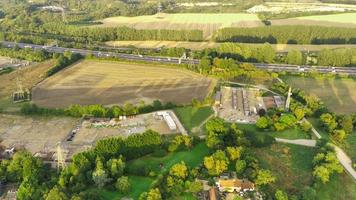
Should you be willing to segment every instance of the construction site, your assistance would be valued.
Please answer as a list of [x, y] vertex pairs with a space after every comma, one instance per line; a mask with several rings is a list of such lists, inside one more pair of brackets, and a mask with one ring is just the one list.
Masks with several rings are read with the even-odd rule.
[[271, 96], [263, 97], [262, 93], [259, 89], [253, 88], [229, 87], [223, 86], [220, 91], [217, 92], [215, 100], [215, 105], [218, 111], [218, 116], [230, 122], [249, 123], [255, 123], [259, 116], [258, 114], [260, 110], [266, 110], [270, 108], [284, 108], [284, 99], [279, 96]]
[[0, 124], [1, 156], [3, 158], [9, 157], [13, 152], [23, 149], [27, 150], [37, 157], [41, 157], [45, 161], [53, 164], [53, 166], [62, 165], [70, 161], [72, 156], [77, 153], [84, 151], [94, 146], [98, 140], [109, 137], [127, 137], [131, 135], [141, 133], [147, 130], [152, 130], [162, 134], [186, 134], [185, 129], [172, 110], [162, 111], [139, 115], [131, 116], [121, 116], [118, 118], [108, 119], [110, 118], [84, 118], [80, 119], [52, 117], [54, 118], [31, 118], [19, 116], [7, 115], [1, 115], [2, 123]]

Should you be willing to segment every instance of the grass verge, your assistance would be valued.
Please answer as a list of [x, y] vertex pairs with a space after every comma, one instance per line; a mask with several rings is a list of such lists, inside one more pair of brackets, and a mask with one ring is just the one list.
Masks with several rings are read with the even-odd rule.
[[175, 108], [174, 110], [176, 114], [179, 119], [183, 124], [186, 129], [190, 132], [191, 132], [194, 127], [196, 127], [200, 126], [202, 122], [212, 115], [214, 113], [211, 107], [207, 106], [208, 107], [199, 107], [199, 108], [191, 106], [185, 106], [187, 107], [183, 107]]

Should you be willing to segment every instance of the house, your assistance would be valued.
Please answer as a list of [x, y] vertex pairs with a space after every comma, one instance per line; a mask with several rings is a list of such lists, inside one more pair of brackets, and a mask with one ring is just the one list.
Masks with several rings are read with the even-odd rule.
[[245, 179], [236, 179], [238, 178], [230, 179], [221, 179], [220, 177], [216, 183], [220, 192], [239, 192], [254, 191], [255, 188], [253, 183]]

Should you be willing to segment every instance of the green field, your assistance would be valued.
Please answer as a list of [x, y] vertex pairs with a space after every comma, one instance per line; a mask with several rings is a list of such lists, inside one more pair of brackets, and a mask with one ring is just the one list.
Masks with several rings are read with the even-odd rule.
[[315, 151], [313, 148], [294, 145], [288, 144], [275, 144], [269, 147], [255, 149], [255, 152], [260, 162], [262, 167], [271, 170], [276, 177], [277, 181], [271, 185], [272, 192], [277, 189], [282, 189], [290, 194], [295, 194], [299, 193], [304, 186], [311, 184], [313, 179], [312, 174], [312, 168], [313, 170], [312, 162], [314, 155]]
[[174, 111], [179, 119], [183, 124], [186, 129], [190, 132], [192, 132], [192, 129], [201, 125], [201, 123], [214, 113], [211, 107], [199, 107], [199, 108], [191, 106], [185, 106], [187, 107], [183, 107], [175, 108]]
[[307, 93], [314, 94], [320, 98], [330, 110], [336, 113], [341, 114], [348, 114], [356, 112], [356, 81], [351, 79], [320, 79], [322, 80], [316, 79], [303, 77], [291, 76], [286, 76], [281, 78], [286, 81], [290, 85], [295, 88], [299, 88], [307, 92]]
[[179, 13], [175, 14], [165, 14], [149, 15], [133, 17], [123, 17], [123, 16], [107, 18], [101, 21], [105, 24], [136, 23], [156, 23], [167, 22], [177, 24], [221, 24], [225, 27], [231, 26], [236, 23], [243, 21], [259, 21], [258, 16], [254, 14], [240, 13]]
[[[132, 188], [128, 196], [134, 199], [138, 199], [140, 194], [149, 190], [153, 181], [155, 180], [155, 177], [148, 177], [138, 176], [133, 173], [139, 171], [144, 168], [149, 169], [149, 171], [153, 172], [157, 175], [161, 174], [168, 170], [175, 164], [183, 161], [191, 168], [195, 167], [202, 163], [204, 156], [209, 155], [209, 150], [205, 143], [199, 143], [190, 150], [170, 153], [163, 157], [155, 157], [151, 155], [147, 156], [128, 162], [126, 166], [127, 171]], [[102, 190], [100, 193], [101, 197], [105, 200], [118, 200], [125, 196], [118, 193], [118, 192], [106, 190]], [[197, 198], [188, 193], [182, 196], [182, 199], [187, 200], [192, 200]], [[163, 168], [159, 167], [162, 163]]]
[[240, 13], [183, 13], [169, 14], [161, 13], [154, 15], [148, 15], [132, 17], [125, 17], [121, 16], [117, 17], [112, 17], [101, 20], [101, 27], [109, 27], [126, 26], [138, 29], [161, 29], [180, 30], [184, 29], [189, 30], [202, 30], [205, 37], [208, 38], [212, 36], [218, 29], [226, 27], [252, 27], [263, 26], [263, 23], [259, 20], [258, 16], [254, 14]]
[[[254, 149], [262, 167], [271, 170], [278, 180], [270, 186], [272, 190], [281, 189], [286, 191], [290, 194], [297, 194], [302, 191], [305, 186], [309, 186], [313, 183], [312, 172], [313, 169], [312, 162], [316, 150], [313, 148], [300, 146], [289, 144], [275, 144], [269, 147]], [[356, 198], [356, 184], [348, 174], [345, 173], [341, 174], [336, 174], [331, 177], [329, 182], [325, 184], [318, 183], [315, 187], [317, 200], [350, 200]]]
[[[128, 173], [144, 168], [148, 168], [149, 170], [154, 172], [157, 174], [163, 173], [164, 171], [168, 170], [175, 164], [179, 162], [184, 161], [188, 166], [192, 168], [198, 166], [201, 162], [202, 164], [204, 156], [209, 155], [209, 150], [205, 143], [199, 143], [194, 148], [189, 151], [183, 151], [171, 153], [163, 157], [158, 157], [148, 156], [128, 162], [127, 165]], [[160, 164], [163, 164], [163, 168], [160, 167]]]
[[352, 200], [356, 199], [356, 183], [348, 174], [344, 173], [342, 174], [338, 174], [331, 177], [329, 182], [325, 184], [319, 184], [316, 186], [317, 196], [317, 200]]
[[271, 170], [274, 175], [276, 176], [277, 180], [275, 183], [271, 184], [271, 188], [273, 191], [277, 189], [282, 189], [286, 191], [290, 194], [297, 194], [303, 187], [312, 183], [312, 160], [314, 156], [315, 152], [314, 148], [307, 147], [288, 144], [280, 144], [278, 143], [271, 146], [263, 148], [258, 148], [254, 149], [254, 153], [255, 152], [261, 164], [261, 167]]
[[298, 128], [293, 129], [289, 129], [282, 131], [279, 132], [275, 131], [267, 131], [258, 129], [254, 124], [239, 124], [238, 126], [239, 128], [247, 133], [253, 134], [257, 136], [255, 137], [258, 137], [262, 135], [267, 135], [278, 138], [289, 139], [308, 139], [310, 138], [310, 134], [305, 133], [301, 130]]
[[322, 15], [318, 15], [310, 16], [298, 17], [294, 19], [307, 20], [324, 21], [338, 23], [351, 23], [356, 24], [356, 13], [342, 13], [340, 14]]
[[[152, 182], [153, 182], [153, 179], [148, 177], [133, 176], [129, 176], [129, 181], [131, 185], [131, 190], [129, 193], [128, 197], [130, 197], [137, 200], [140, 195], [142, 193], [149, 190]], [[126, 195], [122, 195], [117, 192], [110, 191], [106, 190], [104, 190], [100, 192], [100, 194], [103, 199], [104, 200], [118, 200], [125, 196]]]

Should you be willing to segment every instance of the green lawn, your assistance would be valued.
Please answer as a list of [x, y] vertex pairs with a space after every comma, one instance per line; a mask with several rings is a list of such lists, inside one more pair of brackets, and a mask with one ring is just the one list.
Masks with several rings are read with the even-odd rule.
[[[131, 185], [131, 190], [127, 196], [128, 197], [130, 197], [137, 200], [140, 195], [142, 193], [149, 190], [152, 182], [153, 182], [153, 179], [148, 177], [134, 176], [130, 176], [129, 179], [129, 181]], [[117, 192], [105, 190], [104, 190], [100, 192], [101, 197], [105, 200], [118, 200], [126, 196]]]
[[316, 186], [317, 196], [317, 200], [352, 200], [356, 199], [356, 183], [348, 174], [344, 173], [342, 174], [333, 175], [330, 179], [330, 181], [326, 184], [317, 184]]
[[187, 107], [183, 107], [175, 108], [174, 110], [177, 116], [184, 126], [189, 132], [191, 132], [193, 128], [198, 126], [205, 120], [214, 113], [211, 107], [202, 107], [198, 108], [190, 106], [185, 106]]
[[[147, 168], [151, 171], [155, 172], [156, 174], [160, 174], [169, 169], [175, 164], [179, 162], [184, 161], [189, 167], [193, 168], [197, 166], [202, 163], [205, 156], [209, 154], [209, 150], [205, 143], [198, 144], [192, 149], [188, 151], [183, 151], [171, 153], [162, 158], [150, 156], [143, 157], [129, 162], [128, 161], [127, 166], [128, 172], [137, 171], [138, 169]], [[163, 168], [160, 167], [160, 164], [163, 164]]]
[[276, 131], [267, 131], [259, 129], [253, 124], [239, 124], [238, 127], [242, 130], [249, 133], [257, 135], [268, 135], [274, 137], [288, 139], [308, 139], [310, 138], [310, 134], [305, 133], [301, 130], [299, 128], [291, 129], [286, 130], [278, 132]]
[[312, 183], [312, 161], [315, 154], [315, 149], [313, 148], [289, 144], [276, 143], [268, 147], [260, 148], [255, 148], [254, 151], [261, 164], [261, 167], [271, 170], [277, 179], [275, 183], [271, 184], [271, 190], [282, 189], [286, 191], [290, 194], [296, 194], [300, 192], [303, 187]]

